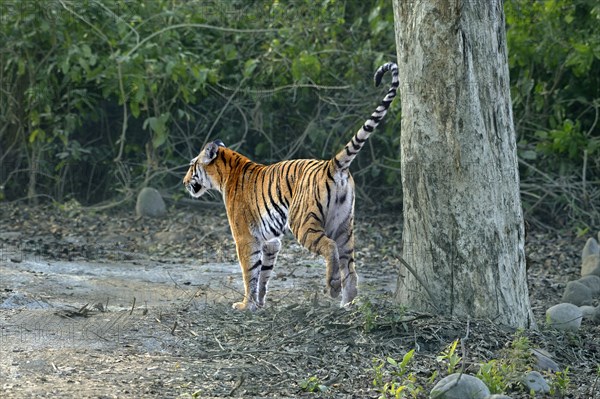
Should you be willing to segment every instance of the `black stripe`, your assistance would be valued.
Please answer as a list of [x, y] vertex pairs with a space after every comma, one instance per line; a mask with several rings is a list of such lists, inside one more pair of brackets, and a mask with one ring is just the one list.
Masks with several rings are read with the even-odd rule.
[[325, 237], [325, 234], [323, 232], [316, 240], [311, 243], [311, 247], [313, 247], [315, 251], [317, 250], [319, 242]]
[[[288, 167], [282, 171], [290, 196], [293, 192], [292, 190], [292, 186], [290, 180], [292, 177], [289, 173], [289, 169], [291, 168], [291, 163], [286, 163], [288, 164], [284, 165]], [[289, 203], [288, 201], [288, 205], [289, 207]]]
[[305, 218], [303, 225], [307, 223], [309, 219], [313, 218], [319, 222], [320, 225], [321, 223], [322, 225], [323, 221], [317, 214], [313, 212], [309, 212]]
[[305, 244], [309, 234], [321, 234], [321, 236], [324, 236], [325, 235], [323, 231], [319, 229], [317, 229], [310, 227], [311, 228], [307, 228], [302, 237], [301, 242], [303, 245]]
[[259, 259], [250, 269], [250, 271], [254, 270], [260, 266], [262, 265], [262, 260]]
[[345, 150], [348, 156], [355, 156], [358, 152], [359, 151], [354, 152], [349, 150], [348, 145], [347, 147], [346, 145]]
[[286, 216], [285, 212], [281, 210], [281, 209], [278, 205], [274, 199], [270, 188], [268, 191], [269, 200], [271, 203], [271, 204], [275, 210], [280, 215], [283, 220], [284, 218], [285, 220]]
[[322, 205], [319, 200], [318, 198], [316, 204], [322, 216], [322, 220], [326, 219], [325, 218], [325, 216]]

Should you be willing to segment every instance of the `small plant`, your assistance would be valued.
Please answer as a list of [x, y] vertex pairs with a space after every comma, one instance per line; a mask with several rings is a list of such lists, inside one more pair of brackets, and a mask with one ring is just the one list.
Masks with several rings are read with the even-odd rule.
[[363, 324], [363, 328], [366, 333], [370, 332], [375, 329], [377, 325], [377, 321], [379, 317], [378, 313], [375, 311], [375, 307], [370, 301], [366, 300], [359, 306], [358, 311], [360, 315], [362, 315]]
[[495, 360], [492, 360], [484, 364], [482, 364], [477, 374], [477, 377], [482, 380], [489, 389], [492, 394], [496, 394], [505, 393], [511, 383], [507, 380], [507, 376], [513, 374], [510, 370], [510, 365], [502, 364]]
[[[408, 366], [414, 355], [414, 349], [404, 355], [402, 361], [399, 362], [389, 356], [385, 360], [379, 359], [374, 360], [374, 374], [373, 385], [380, 393], [380, 399], [395, 398], [404, 398], [410, 395], [410, 397], [417, 398], [420, 393], [423, 392], [423, 388], [416, 383], [416, 377], [414, 373], [410, 373]], [[384, 381], [387, 374], [391, 377], [391, 381]]]
[[312, 376], [307, 379], [304, 380], [299, 383], [300, 388], [304, 391], [313, 393], [318, 392], [323, 392], [327, 391], [328, 387], [321, 382], [319, 378], [315, 376]]
[[501, 351], [501, 356], [499, 359], [490, 361], [481, 365], [477, 375], [488, 387], [493, 394], [500, 393], [504, 393], [521, 384], [521, 378], [523, 373], [531, 369], [531, 363], [532, 357], [530, 349], [531, 345], [528, 338], [522, 335], [522, 331], [518, 331], [512, 341], [509, 347]]
[[556, 372], [552, 381], [551, 388], [551, 394], [555, 395], [559, 395], [560, 397], [564, 397], [568, 390], [570, 384], [569, 369], [567, 366], [564, 371], [560, 371]]
[[457, 365], [459, 364], [462, 359], [459, 355], [456, 354], [456, 349], [459, 341], [460, 340], [456, 339], [443, 351], [441, 355], [437, 356], [436, 360], [441, 363], [447, 362], [447, 368], [448, 374], [453, 374], [456, 370]]
[[531, 345], [528, 338], [522, 335], [523, 331], [519, 330], [515, 335], [515, 337], [511, 343], [510, 349], [508, 351], [505, 356], [509, 363], [509, 364], [514, 365], [514, 369], [517, 371], [525, 371], [530, 368], [532, 359], [531, 349]]

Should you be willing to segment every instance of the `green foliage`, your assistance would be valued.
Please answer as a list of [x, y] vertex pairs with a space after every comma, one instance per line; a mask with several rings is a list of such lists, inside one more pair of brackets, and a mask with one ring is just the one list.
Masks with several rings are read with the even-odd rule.
[[406, 312], [406, 308], [402, 306], [393, 306], [391, 311], [386, 311], [386, 313], [382, 314], [378, 311], [381, 308], [367, 299], [361, 301], [354, 314], [359, 319], [362, 324], [363, 330], [367, 333], [374, 331], [374, 330], [388, 328], [394, 330], [399, 326], [404, 325], [404, 317]]
[[[128, 194], [149, 183], [176, 192], [186, 164], [206, 141], [217, 138], [264, 164], [286, 158], [329, 158], [345, 144], [386, 91], [373, 86], [371, 79], [374, 68], [395, 57], [393, 14], [390, 1], [354, 2], [295, 0], [206, 2], [202, 1], [51, 0], [2, 3], [0, 18], [0, 149], [0, 192], [3, 198], [48, 196], [60, 202], [73, 197], [84, 205]], [[522, 166], [521, 175], [525, 185], [546, 173], [545, 183], [563, 179], [582, 181], [584, 172], [590, 188], [600, 179], [600, 79], [600, 6], [588, 0], [506, 1], [505, 5], [512, 98]], [[358, 193], [367, 204], [382, 206], [400, 206], [402, 195], [399, 169], [401, 101], [394, 102], [391, 112], [352, 166]], [[587, 207], [597, 195], [590, 189], [550, 196], [538, 186], [524, 190], [526, 211], [576, 217], [575, 209]], [[586, 219], [585, 226], [600, 221]]]
[[551, 384], [551, 394], [556, 395], [560, 397], [564, 397], [568, 392], [570, 384], [569, 369], [567, 366], [563, 371], [559, 371], [555, 373], [552, 379]]
[[324, 392], [328, 390], [327, 386], [323, 385], [319, 378], [315, 376], [312, 376], [300, 382], [299, 383], [300, 388], [304, 391], [313, 393], [318, 392]]
[[[393, 53], [393, 16], [390, 3], [381, 0], [373, 4], [347, 4], [331, 1], [317, 3], [307, 0], [288, 2], [241, 1], [221, 2], [156, 0], [149, 2], [83, 0], [79, 1], [49, 2], [47, 7], [37, 2], [3, 3], [0, 36], [3, 42], [0, 113], [2, 160], [7, 167], [0, 170], [0, 185], [10, 198], [43, 194], [60, 200], [72, 194], [85, 204], [111, 197], [118, 192], [128, 193], [152, 180], [152, 184], [177, 187], [187, 161], [196, 154], [204, 142], [217, 137], [264, 163], [292, 157], [328, 157], [341, 148], [385, 92], [371, 87], [374, 67]], [[372, 142], [391, 159], [398, 157], [390, 143], [399, 140], [394, 126]], [[368, 191], [385, 191], [368, 176], [357, 176], [357, 183]], [[399, 175], [395, 169], [387, 174], [387, 181], [399, 183]], [[358, 168], [372, 164], [367, 150]], [[41, 174], [50, 179], [36, 179]]]
[[518, 331], [507, 349], [502, 351], [499, 359], [489, 361], [481, 365], [477, 375], [488, 387], [491, 393], [506, 393], [521, 384], [521, 380], [524, 373], [530, 370], [532, 365], [531, 345], [528, 338], [522, 335], [522, 331]]
[[514, 370], [511, 370], [512, 366], [495, 360], [490, 361], [481, 365], [477, 375], [478, 378], [482, 380], [489, 389], [492, 394], [498, 394], [505, 393], [511, 385], [510, 379], [508, 377], [514, 375]]
[[362, 302], [358, 308], [358, 312], [362, 315], [363, 324], [363, 328], [365, 332], [369, 332], [373, 330], [377, 325], [377, 321], [380, 317], [377, 312], [373, 304], [370, 301], [366, 300]]
[[411, 397], [416, 398], [424, 391], [422, 387], [417, 384], [415, 373], [410, 372], [409, 365], [413, 358], [415, 350], [413, 349], [404, 355], [402, 361], [398, 362], [389, 356], [385, 360], [376, 358], [373, 362], [373, 387], [381, 394], [380, 399], [391, 398], [400, 398]]
[[[564, 218], [564, 214], [572, 218], [581, 218], [590, 208], [590, 196], [582, 180], [598, 181], [600, 177], [600, 130], [598, 126], [600, 111], [600, 9], [597, 2], [586, 0], [553, 0], [543, 1], [509, 0], [505, 4], [512, 98], [520, 155], [528, 164], [521, 167], [521, 177], [527, 187], [524, 202], [526, 211], [553, 219]], [[556, 192], [565, 192], [544, 201], [545, 190], [544, 185], [554, 184], [557, 180], [562, 182], [562, 189], [552, 188]], [[598, 215], [585, 215], [586, 223], [597, 224]]]
[[436, 357], [436, 360], [441, 363], [445, 363], [447, 367], [448, 374], [453, 374], [457, 369], [458, 364], [460, 363], [462, 359], [456, 352], [457, 346], [459, 342], [459, 339], [456, 339], [444, 349], [441, 354]]

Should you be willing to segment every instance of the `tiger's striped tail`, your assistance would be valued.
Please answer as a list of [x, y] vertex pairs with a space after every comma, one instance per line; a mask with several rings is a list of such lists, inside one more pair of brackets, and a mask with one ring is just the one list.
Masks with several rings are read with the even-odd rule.
[[391, 103], [396, 95], [399, 84], [398, 75], [398, 68], [395, 63], [389, 62], [379, 67], [374, 75], [375, 85], [379, 86], [383, 76], [387, 71], [392, 71], [392, 84], [386, 95], [380, 104], [363, 125], [346, 145], [344, 149], [335, 155], [333, 159], [335, 165], [338, 170], [347, 170], [351, 163], [363, 146], [364, 144], [386, 114]]

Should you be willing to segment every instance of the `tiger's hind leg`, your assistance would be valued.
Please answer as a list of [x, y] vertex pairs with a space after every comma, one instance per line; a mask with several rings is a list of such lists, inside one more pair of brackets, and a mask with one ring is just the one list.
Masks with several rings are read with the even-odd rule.
[[338, 248], [336, 242], [327, 236], [323, 227], [317, 219], [313, 218], [308, 218], [303, 225], [291, 225], [291, 230], [300, 243], [312, 252], [323, 257], [326, 263], [326, 285], [325, 292], [329, 294], [333, 299], [339, 296], [341, 285], [339, 267], [339, 259]]
[[278, 238], [277, 239], [264, 243], [262, 249], [262, 263], [259, 280], [257, 304], [260, 307], [264, 306], [268, 283], [279, 252], [281, 248], [281, 242]]
[[347, 224], [340, 226], [334, 237], [336, 242], [339, 255], [339, 276], [341, 280], [341, 286], [342, 296], [341, 305], [345, 306], [351, 303], [357, 295], [358, 276], [355, 269], [354, 252], [353, 219], [350, 217]]

